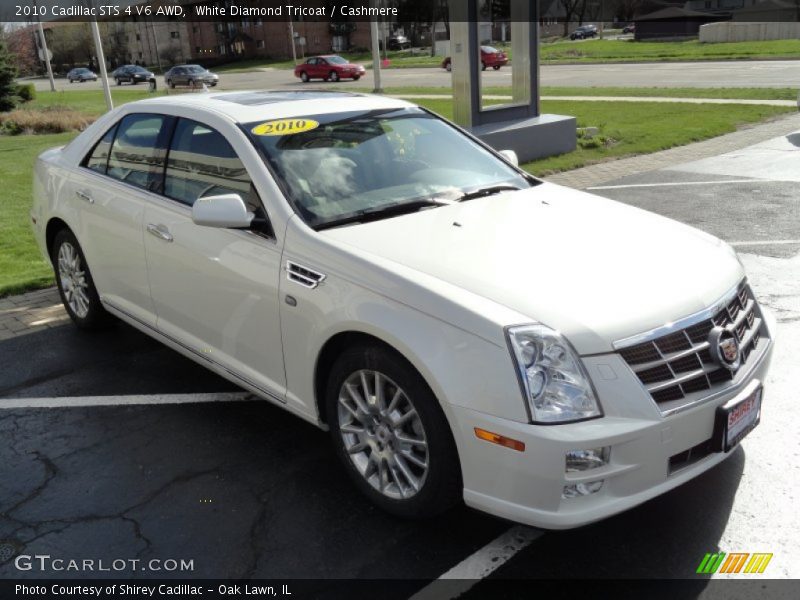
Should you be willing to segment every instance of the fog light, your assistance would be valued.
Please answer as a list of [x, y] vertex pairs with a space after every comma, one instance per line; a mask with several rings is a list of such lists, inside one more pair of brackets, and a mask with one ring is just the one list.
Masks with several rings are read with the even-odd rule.
[[583, 483], [565, 485], [562, 492], [562, 498], [566, 499], [589, 495], [598, 492], [602, 487], [604, 480], [597, 481]]
[[584, 471], [604, 466], [608, 463], [610, 452], [610, 446], [586, 450], [575, 450], [571, 451], [566, 454], [566, 472], [575, 472]]

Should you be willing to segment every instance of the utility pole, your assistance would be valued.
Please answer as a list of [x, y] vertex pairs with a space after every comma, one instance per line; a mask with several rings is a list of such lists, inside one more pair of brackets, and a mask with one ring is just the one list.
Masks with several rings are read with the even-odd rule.
[[[43, 27], [41, 22], [41, 18], [37, 16], [38, 34], [39, 32], [40, 44], [41, 58], [45, 61], [51, 90], [52, 92], [56, 91], [50, 56]], [[36, 1], [33, 6], [37, 6]]]
[[289, 14], [289, 28], [291, 44], [292, 52], [292, 56], [295, 67], [297, 64], [297, 58], [296, 53], [294, 31], [293, 26], [293, 22], [291, 14]]
[[[374, 86], [373, 93], [382, 93], [383, 91], [381, 84], [381, 73], [378, 22], [377, 17], [373, 17], [370, 21], [373, 68]], [[372, 0], [372, 4], [376, 7], [379, 0]]]

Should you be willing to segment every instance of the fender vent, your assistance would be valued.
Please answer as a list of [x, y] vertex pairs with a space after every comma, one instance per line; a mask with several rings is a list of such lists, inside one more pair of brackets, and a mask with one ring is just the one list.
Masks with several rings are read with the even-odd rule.
[[287, 279], [310, 289], [316, 288], [327, 276], [318, 272], [294, 262], [287, 260], [286, 265]]

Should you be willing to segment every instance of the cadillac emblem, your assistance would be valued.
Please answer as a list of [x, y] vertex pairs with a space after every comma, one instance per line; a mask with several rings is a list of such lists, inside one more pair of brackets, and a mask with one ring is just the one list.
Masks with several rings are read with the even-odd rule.
[[716, 326], [710, 331], [708, 339], [711, 353], [717, 363], [721, 366], [732, 371], [736, 371], [739, 367], [741, 363], [741, 357], [739, 344], [735, 334], [731, 329]]

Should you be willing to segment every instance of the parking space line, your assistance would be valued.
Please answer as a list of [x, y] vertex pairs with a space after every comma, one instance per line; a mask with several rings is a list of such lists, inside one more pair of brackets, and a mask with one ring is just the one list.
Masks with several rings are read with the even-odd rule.
[[409, 600], [446, 600], [460, 596], [489, 575], [546, 532], [520, 525], [513, 527], [459, 563], [413, 595]]
[[223, 392], [221, 393], [174, 394], [137, 395], [105, 396], [60, 397], [0, 399], [0, 410], [32, 408], [55, 408], [134, 405], [152, 405], [246, 401], [256, 398], [252, 394], [245, 392]]
[[758, 179], [739, 179], [737, 180], [696, 181], [686, 182], [671, 182], [651, 183], [633, 184], [615, 185], [587, 187], [586, 190], [603, 190], [614, 189], [637, 188], [667, 187], [670, 186], [688, 186], [705, 185], [728, 184], [757, 183], [792, 183], [784, 180]]
[[796, 240], [776, 240], [746, 241], [740, 241], [728, 242], [732, 246], [760, 246], [781, 245], [785, 245], [800, 244], [800, 239]]

